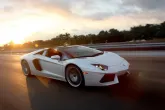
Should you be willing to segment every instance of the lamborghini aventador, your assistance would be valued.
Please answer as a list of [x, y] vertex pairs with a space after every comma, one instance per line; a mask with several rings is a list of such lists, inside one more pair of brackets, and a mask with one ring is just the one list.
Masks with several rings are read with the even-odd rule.
[[72, 87], [89, 86], [107, 86], [119, 83], [118, 77], [122, 75], [130, 74], [129, 73], [129, 64], [125, 59], [114, 53], [105, 51], [102, 51], [84, 46], [75, 45], [73, 46], [60, 46], [56, 48], [48, 48], [40, 49], [36, 51], [29, 53], [21, 57], [21, 62], [23, 73], [27, 76], [36, 75], [68, 82], [68, 84], [72, 86]]

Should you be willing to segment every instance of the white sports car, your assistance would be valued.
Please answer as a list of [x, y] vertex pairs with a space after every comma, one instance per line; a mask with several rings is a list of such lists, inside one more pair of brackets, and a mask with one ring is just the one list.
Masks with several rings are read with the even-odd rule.
[[118, 78], [120, 75], [129, 74], [128, 70], [129, 68], [129, 64], [125, 59], [114, 53], [110, 52], [102, 51], [87, 47], [83, 46], [76, 45], [74, 46], [61, 46], [54, 49], [52, 48], [47, 48], [38, 50], [25, 55], [21, 57], [21, 62], [23, 73], [27, 76], [33, 75], [37, 75], [55, 79], [64, 81], [66, 82], [73, 87], [79, 87], [84, 85], [87, 86], [107, 86], [111, 85], [116, 84], [119, 82]]

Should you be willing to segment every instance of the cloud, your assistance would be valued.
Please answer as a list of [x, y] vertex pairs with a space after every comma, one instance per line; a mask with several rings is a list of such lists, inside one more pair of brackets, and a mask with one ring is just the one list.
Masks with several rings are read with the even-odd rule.
[[160, 10], [165, 9], [165, 0], [123, 0], [123, 5], [134, 5], [139, 7], [143, 9], [144, 10]]
[[[161, 16], [162, 12], [163, 14], [165, 9], [164, 3], [165, 5], [165, 0], [158, 0], [160, 1], [154, 0], [90, 0], [90, 3], [88, 0], [84, 0], [80, 2], [75, 2], [75, 6], [72, 7], [71, 10], [72, 13], [83, 17], [90, 18], [96, 20], [102, 20], [110, 17], [115, 16], [121, 15], [126, 16], [130, 14], [135, 14], [135, 15], [140, 13], [143, 14], [147, 12], [149, 13], [154, 12], [156, 12], [160, 14], [161, 15], [157, 15], [157, 17]], [[153, 17], [155, 17], [154, 15]]]
[[54, 12], [62, 14], [69, 16], [77, 16], [91, 19], [96, 20], [101, 20], [114, 16], [123, 15], [125, 16], [129, 14], [136, 14], [146, 12], [156, 11], [160, 13], [163, 13], [163, 11], [165, 8], [164, 3], [165, 5], [165, 0], [158, 0], [160, 1], [154, 0], [9, 0], [7, 3], [5, 0], [1, 0], [1, 4], [4, 4], [4, 9], [5, 11], [20, 10], [22, 9], [23, 10], [26, 8], [36, 8], [41, 9], [48, 12]]

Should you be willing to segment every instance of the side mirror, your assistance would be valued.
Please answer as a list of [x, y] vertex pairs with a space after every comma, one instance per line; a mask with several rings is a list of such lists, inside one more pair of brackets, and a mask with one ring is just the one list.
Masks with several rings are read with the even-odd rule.
[[51, 56], [51, 59], [55, 59], [59, 61], [60, 60], [60, 56], [59, 55], [58, 55]]

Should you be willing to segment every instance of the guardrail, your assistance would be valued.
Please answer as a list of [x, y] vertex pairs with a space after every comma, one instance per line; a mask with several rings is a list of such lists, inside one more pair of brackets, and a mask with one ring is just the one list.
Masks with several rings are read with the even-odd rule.
[[123, 50], [165, 50], [165, 42], [161, 43], [138, 43], [134, 44], [122, 43], [116, 43], [110, 44], [112, 43], [97, 44], [89, 44], [84, 46], [87, 46], [93, 48], [99, 49], [102, 50], [115, 50], [113, 51], [118, 50], [116, 51]]
[[90, 44], [85, 44], [86, 46], [89, 45], [87, 46], [96, 45], [125, 45], [123, 44], [129, 45], [134, 44], [132, 45], [141, 44], [149, 44], [153, 45], [158, 44], [164, 44], [165, 46], [165, 42], [163, 42], [157, 43], [159, 42], [155, 43], [151, 43], [141, 42], [132, 43], [134, 42], [114, 42], [110, 43], [104, 43]]

